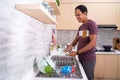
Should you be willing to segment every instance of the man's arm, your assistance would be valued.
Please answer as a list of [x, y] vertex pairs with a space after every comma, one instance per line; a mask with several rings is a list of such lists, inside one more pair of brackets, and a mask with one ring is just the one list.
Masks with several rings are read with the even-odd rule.
[[73, 46], [74, 46], [78, 43], [79, 37], [79, 35], [77, 35], [71, 44]]
[[79, 39], [79, 35], [77, 35], [71, 44], [67, 46], [68, 47], [63, 50], [66, 52], [71, 51], [72, 50], [72, 46], [73, 48], [77, 43]]
[[79, 50], [78, 51], [77, 53], [80, 54], [82, 54], [87, 51], [94, 47], [95, 47], [97, 38], [97, 35], [96, 34], [92, 34], [91, 36], [90, 34], [90, 42], [85, 46]]

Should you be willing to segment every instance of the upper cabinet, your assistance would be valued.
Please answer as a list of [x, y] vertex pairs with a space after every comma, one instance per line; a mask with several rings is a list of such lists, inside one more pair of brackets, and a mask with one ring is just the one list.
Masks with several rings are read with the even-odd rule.
[[[76, 6], [80, 5], [81, 4], [86, 5], [88, 9], [88, 18], [94, 20], [97, 24], [101, 24], [105, 25], [107, 24], [111, 25], [114, 24], [118, 26], [118, 29], [120, 29], [120, 8], [119, 10], [120, 6], [120, 2], [107, 2], [109, 3], [105, 2], [90, 2], [92, 3], [87, 2], [85, 3], [83, 2], [79, 3], [81, 2], [73, 3], [62, 3], [62, 0], [61, 1], [61, 5], [60, 7], [61, 11], [61, 15], [59, 16], [57, 16], [57, 22], [58, 20], [57, 29], [60, 30], [78, 30], [79, 26], [81, 25], [77, 20], [75, 16], [75, 12], [74, 11]], [[66, 1], [68, 0], [64, 0]], [[114, 0], [110, 0], [112, 1]]]
[[72, 3], [85, 2], [89, 3], [96, 2], [94, 3], [105, 2], [120, 2], [120, 0], [61, 0], [61, 3]]
[[57, 25], [57, 29], [59, 30], [63, 29], [61, 30], [69, 30], [70, 28], [69, 29], [70, 25], [70, 15], [71, 17], [70, 12], [70, 4], [61, 4], [60, 7], [61, 11], [61, 15], [59, 16], [57, 16], [57, 20], [58, 24]]
[[[16, 4], [15, 8], [20, 11], [38, 20], [46, 24], [57, 24], [56, 19], [55, 21], [54, 15], [51, 15], [48, 11], [48, 9], [45, 9], [42, 5], [41, 3], [41, 5], [36, 3], [37, 4]], [[50, 0], [52, 1], [48, 1], [49, 5], [53, 8], [55, 16], [56, 15], [60, 15], [60, 12], [57, 4], [55, 0]]]
[[49, 3], [49, 4], [54, 10], [54, 14], [56, 15], [60, 15], [61, 12], [60, 11], [59, 7], [56, 2], [56, 0], [44, 0]]

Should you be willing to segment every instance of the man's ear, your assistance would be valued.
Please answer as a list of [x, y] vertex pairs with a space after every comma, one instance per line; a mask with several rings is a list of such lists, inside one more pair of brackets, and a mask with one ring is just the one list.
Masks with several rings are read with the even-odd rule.
[[87, 15], [87, 12], [84, 12], [85, 15]]

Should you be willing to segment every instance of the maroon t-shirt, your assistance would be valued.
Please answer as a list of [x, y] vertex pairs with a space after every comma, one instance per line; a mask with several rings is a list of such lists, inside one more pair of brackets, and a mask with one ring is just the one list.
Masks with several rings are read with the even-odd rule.
[[[87, 20], [89, 21], [85, 24], [83, 24], [79, 27], [77, 35], [81, 36], [79, 37], [78, 48], [77, 47], [78, 50], [82, 48], [87, 45], [90, 41], [90, 37], [88, 37], [92, 34], [96, 34], [96, 36], [98, 31], [96, 23], [94, 21], [90, 20]], [[79, 54], [78, 56], [79, 60], [90, 61], [95, 61], [96, 60], [95, 47], [93, 47], [93, 48], [89, 50], [82, 54]]]

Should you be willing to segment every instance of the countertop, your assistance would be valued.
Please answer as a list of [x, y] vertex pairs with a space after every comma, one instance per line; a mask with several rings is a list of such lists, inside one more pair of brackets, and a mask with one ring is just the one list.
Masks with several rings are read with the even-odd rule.
[[113, 51], [115, 52], [96, 52], [96, 54], [115, 54], [120, 55], [120, 51], [116, 50]]
[[[57, 78], [51, 79], [49, 78], [36, 78], [35, 75], [36, 75], [34, 71], [33, 70], [32, 68], [22, 79], [23, 80], [64, 80], [60, 78]], [[104, 54], [119, 55], [120, 53], [120, 51], [116, 50], [113, 52], [97, 52], [95, 53], [99, 55], [100, 53], [101, 55]], [[80, 62], [79, 64], [80, 69], [81, 67], [81, 71], [83, 78], [84, 79], [78, 79], [80, 80], [87, 80], [87, 78], [82, 66]], [[65, 56], [65, 54], [63, 52], [59, 51], [53, 51], [52, 50], [51, 55], [58, 55]], [[76, 58], [78, 59], [77, 56]], [[73, 79], [76, 80], [77, 80], [77, 79]], [[67, 80], [66, 78], [65, 80]], [[69, 78], [68, 80], [70, 80]]]
[[[118, 54], [119, 56], [120, 52], [119, 50], [115, 50], [111, 52], [103, 51], [97, 51], [94, 53], [99, 54]], [[56, 51], [51, 51], [52, 55], [66, 55], [63, 53], [63, 49], [58, 50], [57, 51], [55, 50]]]
[[[36, 78], [35, 76], [36, 74], [33, 70], [32, 68], [22, 79], [23, 80], [49, 80], [51, 79], [49, 78]], [[60, 50], [56, 50], [49, 52], [51, 53], [51, 57], [53, 55], [58, 55], [65, 56], [65, 54]], [[120, 51], [116, 50], [113, 52], [96, 52], [96, 54], [116, 54], [114, 55], [119, 54], [120, 54]], [[79, 63], [79, 67], [80, 67], [83, 78], [84, 79], [78, 79], [80, 80], [87, 80], [87, 78], [82, 66], [80, 62]], [[64, 80], [60, 78], [55, 79], [57, 78], [52, 79], [54, 78], [52, 78], [51, 80]], [[76, 58], [78, 61], [77, 55]], [[76, 80], [77, 80], [77, 79], [73, 79]], [[67, 79], [66, 78], [66, 80], [67, 80]], [[70, 79], [69, 78], [69, 80], [70, 80]]]

